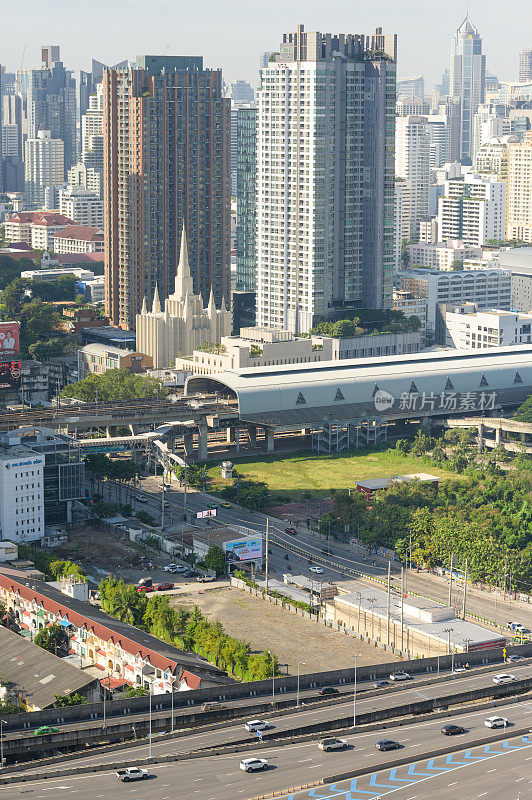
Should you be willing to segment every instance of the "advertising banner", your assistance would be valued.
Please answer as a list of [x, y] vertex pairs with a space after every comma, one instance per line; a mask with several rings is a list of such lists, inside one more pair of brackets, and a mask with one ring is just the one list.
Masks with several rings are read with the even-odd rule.
[[199, 519], [214, 517], [216, 516], [216, 509], [206, 509], [208, 510], [199, 511], [197, 512], [196, 517]]
[[8, 362], [0, 362], [0, 389], [19, 389], [21, 385], [21, 361], [10, 361]]
[[244, 538], [224, 543], [223, 548], [226, 554], [226, 560], [229, 562], [235, 562], [254, 561], [262, 559], [262, 537], [246, 537]]
[[15, 321], [11, 322], [0, 322], [0, 361], [4, 355], [5, 356], [11, 357], [19, 354], [19, 323]]

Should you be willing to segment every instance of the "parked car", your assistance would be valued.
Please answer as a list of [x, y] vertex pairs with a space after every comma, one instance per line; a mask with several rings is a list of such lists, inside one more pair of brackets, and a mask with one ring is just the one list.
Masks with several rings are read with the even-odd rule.
[[244, 728], [249, 732], [255, 732], [259, 730], [266, 730], [271, 727], [270, 723], [264, 720], [257, 719], [246, 722]]
[[178, 565], [174, 563], [171, 563], [163, 567], [163, 569], [167, 572], [171, 572], [179, 566], [180, 565]]
[[293, 536], [297, 536], [297, 531], [293, 526], [289, 526], [285, 528], [285, 533], [286, 533]]
[[152, 586], [152, 582], [153, 582], [151, 577], [145, 577], [147, 578], [140, 579], [137, 584], [138, 587], [145, 586]]
[[505, 684], [510, 683], [516, 681], [516, 676], [506, 673], [501, 673], [493, 676], [493, 682], [497, 684]]
[[221, 710], [225, 708], [225, 706], [219, 702], [215, 701], [208, 701], [202, 705], [202, 710], [205, 712], [216, 711]]
[[147, 586], [148, 585], [137, 586], [137, 592], [140, 593], [147, 593], [155, 591], [155, 587], [153, 585]]
[[515, 655], [511, 655], [507, 657], [506, 662], [509, 663], [514, 663], [522, 661], [524, 659], [520, 656]]
[[253, 771], [262, 770], [267, 770], [269, 765], [268, 759], [250, 758], [240, 760], [240, 769], [248, 773]]
[[338, 689], [332, 686], [325, 686], [320, 689], [318, 693], [320, 695], [329, 695], [338, 694]]
[[170, 590], [174, 589], [174, 584], [172, 583], [162, 583], [160, 584], [156, 584], [154, 588], [157, 591], [163, 591]]
[[380, 751], [387, 751], [397, 749], [399, 749], [401, 746], [399, 742], [393, 740], [389, 740], [385, 739], [386, 740], [381, 740], [376, 743], [376, 749]]
[[115, 774], [118, 780], [125, 782], [148, 779], [149, 775], [149, 771], [145, 769], [140, 769], [136, 767], [130, 767], [122, 770], [117, 770]]
[[498, 716], [493, 716], [487, 718], [484, 723], [485, 726], [491, 728], [499, 728], [501, 727], [506, 728], [509, 724], [509, 720], [506, 718]]
[[318, 748], [326, 752], [333, 750], [344, 749], [349, 746], [347, 740], [334, 737], [326, 737], [328, 738], [321, 739], [318, 743]]
[[319, 566], [311, 566], [313, 567], [309, 567], [309, 571], [314, 573], [317, 574], [323, 574], [324, 570]]
[[389, 681], [385, 680], [378, 680], [373, 684], [374, 688], [382, 688], [390, 685]]
[[44, 725], [34, 730], [34, 734], [35, 736], [42, 735], [46, 735], [54, 733], [59, 732], [59, 729], [57, 728]]
[[200, 575], [195, 579], [199, 582], [205, 583], [206, 582], [212, 582], [217, 580], [216, 576], [208, 575]]
[[148, 502], [147, 498], [146, 498], [143, 496], [139, 496], [135, 498], [135, 500], [136, 502], [142, 504], [147, 504]]
[[465, 728], [459, 725], [452, 724], [448, 724], [441, 728], [441, 733], [444, 735], [455, 735], [465, 733]]
[[197, 577], [198, 575], [198, 573], [196, 571], [187, 569], [185, 571], [180, 574], [184, 577]]
[[401, 681], [410, 680], [411, 678], [410, 674], [407, 673], [403, 671], [398, 671], [400, 672], [391, 673], [389, 677], [391, 681]]

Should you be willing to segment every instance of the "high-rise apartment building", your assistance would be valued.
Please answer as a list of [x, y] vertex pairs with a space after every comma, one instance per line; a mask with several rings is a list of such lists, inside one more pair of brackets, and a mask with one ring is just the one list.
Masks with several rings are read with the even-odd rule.
[[53, 138], [49, 130], [40, 130], [36, 138], [27, 138], [25, 145], [25, 172], [26, 200], [30, 203], [35, 204], [39, 207], [44, 207], [46, 189], [61, 185], [64, 181], [64, 144], [61, 139]]
[[425, 84], [423, 75], [401, 78], [397, 78], [397, 95], [407, 95], [411, 97], [419, 97], [424, 99], [425, 91]]
[[499, 138], [493, 137], [487, 142], [481, 145], [478, 149], [475, 162], [475, 170], [478, 175], [493, 175], [497, 181], [507, 183], [508, 177], [508, 155], [509, 145], [518, 141], [517, 137], [513, 136], [504, 136]]
[[256, 153], [257, 131], [257, 108], [253, 105], [239, 107], [237, 111], [236, 142], [237, 172], [236, 190], [237, 204], [236, 253], [236, 290], [241, 291], [254, 291], [256, 287], [257, 256], [256, 251]]
[[508, 108], [504, 103], [497, 101], [493, 101], [479, 106], [474, 118], [473, 129], [472, 152], [472, 163], [474, 166], [480, 146], [488, 142], [494, 137], [501, 137], [511, 133], [511, 125], [508, 115]]
[[508, 185], [507, 220], [507, 237], [532, 243], [532, 132], [527, 132], [522, 143], [511, 143], [508, 147]]
[[444, 196], [438, 199], [438, 226], [440, 241], [463, 239], [464, 244], [479, 247], [483, 246], [490, 240], [504, 238], [506, 215], [505, 211], [506, 201], [506, 184], [495, 180], [493, 176], [481, 176], [468, 172], [462, 176], [446, 181]]
[[78, 225], [91, 226], [103, 228], [103, 202], [97, 194], [89, 190], [77, 187], [68, 186], [68, 188], [59, 190], [59, 207], [60, 213], [75, 221]]
[[292, 332], [308, 332], [317, 318], [330, 315], [343, 308], [391, 306], [394, 256], [394, 145], [396, 78], [396, 35], [384, 36], [379, 28], [374, 35], [307, 33], [301, 25], [295, 33], [285, 33], [279, 50], [261, 71], [261, 84], [258, 94], [257, 161], [257, 297], [259, 325], [286, 329]]
[[145, 297], [150, 304], [157, 288], [162, 302], [169, 295], [177, 269], [181, 232], [184, 224], [187, 236], [189, 259], [195, 293], [208, 300], [212, 287], [217, 305], [230, 299], [230, 101], [222, 96], [221, 70], [204, 69], [202, 57], [168, 56], [140, 56], [134, 68], [106, 70], [103, 81], [106, 312], [114, 325], [132, 329]]
[[60, 59], [59, 46], [43, 46], [42, 51], [42, 68], [31, 70], [24, 74], [27, 94], [27, 127], [28, 139], [36, 139], [40, 130], [49, 130], [53, 139], [62, 139], [64, 146], [64, 158], [66, 169], [75, 163], [77, 154], [76, 141], [77, 137], [76, 114], [76, 83], [71, 71], [66, 70]]
[[485, 57], [482, 53], [482, 40], [477, 29], [467, 15], [452, 39], [451, 46], [450, 79], [449, 93], [451, 98], [460, 99], [460, 157], [464, 162], [469, 163], [472, 156], [473, 120], [479, 105], [485, 102], [485, 82], [486, 70]]
[[427, 118], [418, 116], [397, 117], [396, 124], [395, 147], [395, 171], [396, 177], [406, 180], [410, 186], [409, 240], [417, 241], [419, 234], [419, 221], [429, 213], [430, 152], [430, 137], [427, 127]]
[[527, 82], [532, 81], [532, 49], [526, 49], [520, 52], [519, 67], [519, 82]]
[[399, 117], [424, 115], [425, 107], [424, 99], [418, 96], [414, 95], [398, 94], [396, 105], [396, 115]]

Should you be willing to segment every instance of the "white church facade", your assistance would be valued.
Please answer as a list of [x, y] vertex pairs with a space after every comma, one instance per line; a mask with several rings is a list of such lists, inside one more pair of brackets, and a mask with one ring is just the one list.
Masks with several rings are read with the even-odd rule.
[[212, 290], [207, 308], [204, 308], [202, 297], [193, 293], [193, 280], [190, 272], [186, 236], [184, 229], [181, 241], [180, 258], [175, 281], [175, 290], [165, 301], [163, 311], [161, 305], [157, 287], [154, 294], [151, 311], [147, 310], [146, 298], [144, 299], [141, 311], [136, 317], [136, 343], [137, 351], [151, 357], [154, 369], [174, 367], [176, 358], [191, 356], [194, 350], [210, 344], [219, 344], [222, 337], [230, 335], [232, 330], [232, 314], [222, 305], [221, 310], [216, 309]]

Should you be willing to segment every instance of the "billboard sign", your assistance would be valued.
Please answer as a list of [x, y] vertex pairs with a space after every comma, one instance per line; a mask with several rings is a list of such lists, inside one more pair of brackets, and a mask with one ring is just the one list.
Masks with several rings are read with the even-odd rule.
[[19, 389], [21, 385], [21, 361], [9, 361], [7, 362], [0, 362], [0, 389]]
[[206, 518], [215, 517], [216, 515], [216, 509], [206, 509], [208, 510], [198, 511], [196, 515], [197, 519], [202, 519]]
[[3, 356], [13, 357], [19, 354], [19, 323], [15, 321], [11, 322], [0, 322], [0, 359], [1, 361]]
[[226, 561], [231, 563], [260, 560], [262, 559], [262, 537], [244, 537], [244, 538], [223, 543], [223, 548], [226, 554]]

